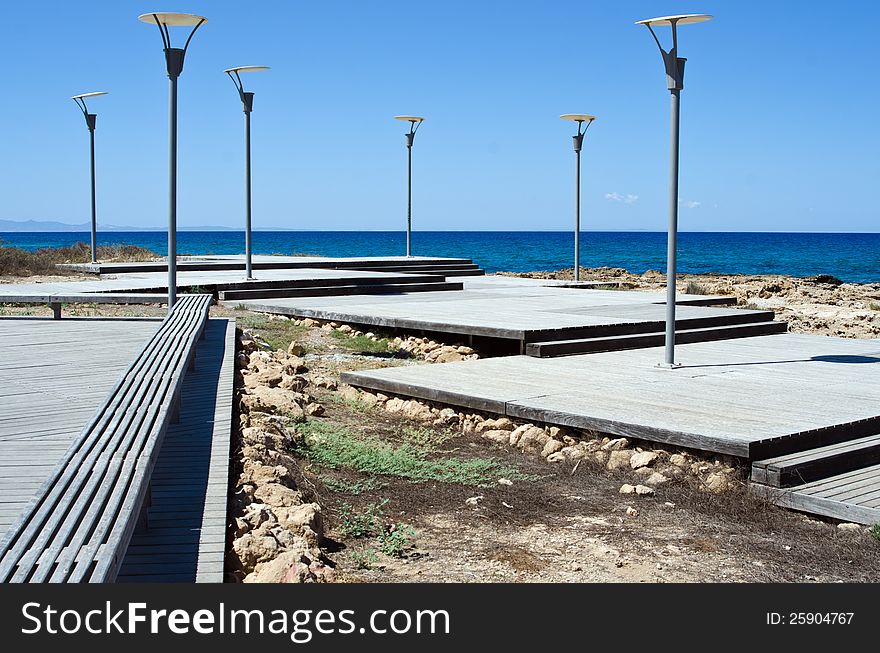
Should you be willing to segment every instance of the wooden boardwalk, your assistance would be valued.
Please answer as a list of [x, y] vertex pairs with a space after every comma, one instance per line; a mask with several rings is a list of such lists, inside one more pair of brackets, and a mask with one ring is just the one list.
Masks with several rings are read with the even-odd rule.
[[749, 458], [766, 457], [790, 452], [794, 442], [807, 442], [816, 447], [817, 438], [853, 429], [856, 434], [867, 425], [880, 427], [880, 341], [845, 339], [795, 334], [785, 334], [681, 345], [676, 349], [682, 368], [671, 370], [655, 367], [664, 358], [661, 347], [545, 359], [518, 356], [434, 365], [422, 365], [343, 374], [343, 379], [356, 386], [478, 409], [518, 418], [599, 431]]
[[152, 500], [148, 515], [148, 529], [134, 535], [117, 578], [117, 582], [222, 582], [225, 547], [227, 495], [232, 411], [235, 344], [235, 324], [232, 320], [210, 319], [197, 352], [195, 369], [187, 374], [183, 385], [180, 421], [168, 429], [152, 478]]
[[753, 490], [781, 506], [847, 521], [871, 525], [880, 523], [880, 465], [873, 465], [790, 488], [783, 489], [753, 484]]
[[21, 318], [2, 318], [0, 322], [0, 536], [4, 533], [49, 474], [68, 446], [90, 419], [120, 375], [158, 326], [159, 320], [93, 319], [71, 319], [61, 322], [45, 319]]

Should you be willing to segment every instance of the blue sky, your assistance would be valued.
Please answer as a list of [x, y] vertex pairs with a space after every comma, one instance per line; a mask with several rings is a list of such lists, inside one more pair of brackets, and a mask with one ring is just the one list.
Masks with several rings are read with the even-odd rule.
[[584, 229], [665, 230], [669, 100], [659, 55], [646, 29], [632, 25], [637, 19], [674, 13], [712, 12], [714, 21], [681, 29], [680, 53], [689, 59], [682, 103], [682, 231], [877, 231], [880, 214], [874, 194], [880, 174], [880, 86], [878, 82], [880, 2], [843, 0], [829, 17], [827, 2], [678, 1], [574, 2], [450, 1], [425, 3], [210, 0], [155, 4], [131, 0], [40, 3], [40, 14], [24, 2], [4, 7], [6, 56], [23, 63], [7, 67], [1, 173], [6, 186], [0, 219], [88, 221], [88, 132], [70, 96], [81, 91], [108, 90], [89, 107], [98, 113], [99, 222], [141, 226], [163, 226], [167, 213], [167, 80], [158, 30], [135, 20], [140, 12], [171, 10], [205, 14], [210, 21], [194, 38], [180, 84], [180, 224], [239, 226], [243, 220], [243, 118], [233, 86], [221, 71], [234, 65], [269, 64], [274, 70], [246, 78], [256, 97], [253, 123], [255, 228], [398, 230], [405, 222], [405, 126], [390, 117], [405, 112], [427, 116], [414, 148], [414, 227], [425, 230], [569, 230], [573, 221], [573, 124], [557, 119], [564, 112], [598, 114], [584, 148]]

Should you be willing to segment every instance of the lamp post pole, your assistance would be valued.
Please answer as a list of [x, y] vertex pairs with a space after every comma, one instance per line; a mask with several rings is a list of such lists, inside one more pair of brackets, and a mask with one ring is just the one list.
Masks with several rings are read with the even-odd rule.
[[[150, 13], [139, 16], [141, 22], [154, 24], [158, 27], [162, 37], [166, 62], [166, 69], [169, 80], [169, 208], [168, 231], [168, 307], [169, 313], [176, 302], [177, 288], [177, 251], [176, 240], [177, 218], [177, 148], [178, 126], [178, 80], [183, 70], [186, 51], [196, 31], [208, 19], [196, 15], [176, 13]], [[172, 48], [169, 27], [180, 26], [193, 27], [183, 48]]]
[[254, 93], [245, 91], [239, 73], [270, 70], [268, 66], [242, 66], [224, 70], [235, 85], [241, 101], [245, 120], [245, 253], [246, 280], [253, 280], [252, 263], [252, 185], [251, 162], [251, 115], [253, 108]]
[[92, 92], [71, 97], [77, 104], [83, 113], [90, 136], [90, 179], [91, 201], [91, 224], [90, 245], [91, 263], [97, 263], [97, 246], [96, 242], [97, 230], [96, 205], [96, 175], [95, 152], [95, 132], [97, 115], [88, 111], [85, 100], [87, 98], [106, 95], [106, 92]]
[[407, 151], [407, 219], [406, 242], [406, 258], [411, 257], [412, 206], [412, 150], [415, 134], [421, 124], [425, 118], [418, 116], [395, 116], [396, 120], [406, 121], [410, 123], [410, 130], [405, 134]]
[[[712, 16], [704, 14], [689, 14], [654, 18], [636, 22], [647, 27], [660, 50], [666, 73], [667, 87], [670, 92], [670, 152], [667, 266], [666, 280], [667, 284], [664, 361], [660, 367], [673, 368], [680, 366], [675, 361], [675, 335], [677, 263], [677, 243], [679, 183], [680, 94], [684, 87], [684, 75], [686, 59], [678, 56], [678, 26], [711, 20]], [[664, 50], [652, 26], [670, 26], [672, 33], [672, 46], [669, 51]]]
[[572, 136], [574, 149], [576, 157], [576, 181], [575, 190], [576, 200], [575, 204], [576, 208], [574, 240], [574, 278], [575, 282], [580, 282], [580, 236], [581, 228], [580, 224], [581, 204], [581, 152], [586, 131], [596, 118], [586, 114], [562, 114], [560, 118], [577, 122], [577, 133]]

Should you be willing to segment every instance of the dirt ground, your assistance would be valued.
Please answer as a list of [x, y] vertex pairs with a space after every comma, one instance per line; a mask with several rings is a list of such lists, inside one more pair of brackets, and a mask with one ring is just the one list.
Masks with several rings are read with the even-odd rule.
[[[344, 469], [329, 470], [300, 457], [298, 474], [324, 512], [327, 555], [342, 581], [367, 582], [868, 582], [880, 577], [880, 542], [864, 528], [846, 528], [775, 507], [749, 494], [743, 481], [721, 495], [708, 493], [686, 477], [657, 487], [655, 496], [621, 495], [621, 484], [639, 482], [631, 472], [611, 472], [591, 462], [549, 464], [541, 457], [455, 430], [455, 437], [442, 446], [445, 455], [460, 459], [489, 458], [518, 469], [528, 479], [481, 487], [453, 483], [417, 482], [392, 475], [377, 477]], [[445, 427], [429, 426], [371, 407], [340, 399], [339, 392], [323, 389], [313, 393], [326, 409], [319, 421], [347, 429], [356, 436], [395, 444], [406, 427], [432, 429], [444, 438], [451, 432]], [[355, 351], [340, 352], [339, 342], [319, 327], [300, 331], [296, 340], [304, 346], [310, 376], [335, 376], [341, 369], [424, 363]], [[405, 523], [416, 530], [401, 557], [381, 554], [374, 537], [345, 537], [344, 516], [386, 501], [382, 508], [383, 527]], [[344, 489], [358, 484], [377, 485], [357, 494]], [[332, 489], [322, 481], [330, 473]], [[739, 469], [739, 480], [745, 479], [746, 469]]]

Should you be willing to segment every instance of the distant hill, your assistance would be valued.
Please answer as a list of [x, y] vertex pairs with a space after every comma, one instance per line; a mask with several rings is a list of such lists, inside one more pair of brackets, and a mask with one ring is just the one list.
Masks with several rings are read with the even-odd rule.
[[[38, 221], [34, 220], [18, 221], [0, 219], [0, 232], [90, 232], [90, 223], [74, 224], [69, 224], [56, 221]], [[165, 231], [165, 227], [139, 227], [115, 225], [104, 225], [98, 224], [98, 232], [125, 232], [148, 231]], [[240, 229], [221, 226], [199, 226], [195, 227], [179, 227], [178, 231], [236, 231]]]

